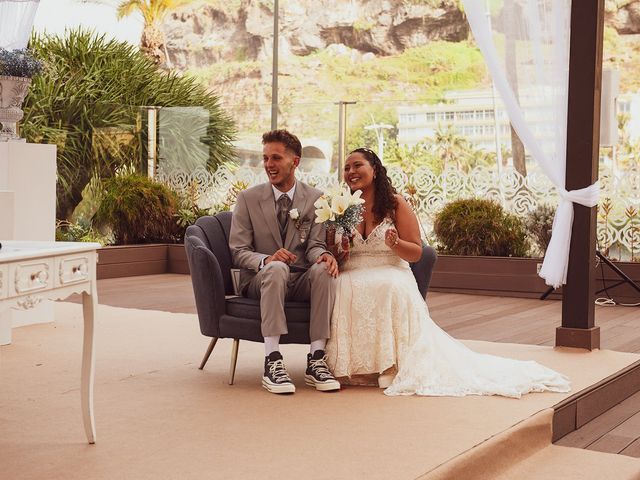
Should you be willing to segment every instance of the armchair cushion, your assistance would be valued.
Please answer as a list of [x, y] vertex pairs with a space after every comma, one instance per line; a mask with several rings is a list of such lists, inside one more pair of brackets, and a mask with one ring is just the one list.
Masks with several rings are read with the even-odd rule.
[[[231, 297], [226, 299], [226, 313], [230, 316], [251, 319], [261, 324], [260, 307], [259, 300], [251, 299], [244, 297]], [[310, 306], [308, 302], [297, 302], [287, 301], [285, 304], [285, 313], [288, 324], [293, 323], [309, 323]]]

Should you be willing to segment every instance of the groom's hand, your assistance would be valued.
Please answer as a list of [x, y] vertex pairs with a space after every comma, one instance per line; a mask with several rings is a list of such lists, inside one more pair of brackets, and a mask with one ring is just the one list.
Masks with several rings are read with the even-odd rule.
[[338, 269], [338, 264], [335, 258], [331, 254], [327, 253], [322, 253], [324, 254], [320, 255], [316, 261], [316, 264], [325, 263], [325, 268], [328, 274], [332, 277], [337, 278], [339, 270]]
[[265, 260], [265, 265], [273, 261], [280, 261], [288, 265], [294, 263], [297, 257], [296, 255], [284, 248], [281, 248], [272, 255]]

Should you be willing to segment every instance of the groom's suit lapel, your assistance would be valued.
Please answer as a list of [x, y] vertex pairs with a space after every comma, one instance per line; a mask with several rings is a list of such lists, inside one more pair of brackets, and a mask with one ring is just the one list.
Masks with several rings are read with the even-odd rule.
[[281, 237], [276, 214], [274, 196], [272, 187], [270, 183], [264, 184], [262, 199], [260, 199], [260, 206], [270, 232], [279, 248], [283, 248], [283, 245]]
[[[292, 204], [291, 209], [298, 209], [301, 221], [304, 217], [307, 200], [305, 185], [302, 182], [298, 181], [296, 187]], [[284, 247], [289, 250], [298, 230], [295, 225], [295, 221], [290, 218], [287, 225], [287, 230], [285, 238]]]

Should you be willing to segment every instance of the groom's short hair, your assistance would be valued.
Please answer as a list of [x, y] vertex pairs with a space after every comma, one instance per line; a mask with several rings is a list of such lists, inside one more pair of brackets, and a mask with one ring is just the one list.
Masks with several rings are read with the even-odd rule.
[[302, 148], [300, 140], [294, 135], [285, 129], [277, 129], [264, 133], [262, 137], [262, 144], [278, 142], [283, 144], [285, 148], [293, 152], [296, 156], [301, 157], [302, 155]]

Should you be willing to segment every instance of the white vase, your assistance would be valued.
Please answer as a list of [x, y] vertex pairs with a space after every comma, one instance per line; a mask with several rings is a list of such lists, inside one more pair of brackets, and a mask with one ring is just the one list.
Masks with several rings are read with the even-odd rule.
[[0, 130], [0, 142], [5, 141], [25, 141], [16, 134], [16, 123], [22, 119], [24, 114], [21, 108], [23, 102], [27, 94], [29, 86], [31, 83], [31, 78], [22, 77], [4, 76], [0, 75], [0, 123], [2, 127]]

